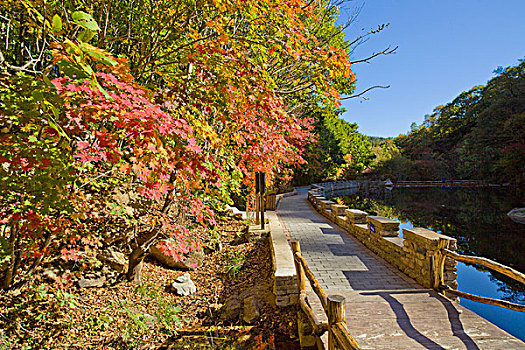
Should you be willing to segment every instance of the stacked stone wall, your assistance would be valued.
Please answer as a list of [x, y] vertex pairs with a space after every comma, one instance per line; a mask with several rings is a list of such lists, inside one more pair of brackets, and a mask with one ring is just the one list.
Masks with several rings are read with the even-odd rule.
[[[456, 239], [422, 228], [403, 229], [403, 238], [398, 237], [399, 223], [387, 218], [367, 215], [367, 213], [341, 205], [322, 197], [322, 191], [315, 189], [308, 192], [308, 198], [312, 205], [318, 212], [350, 233], [371, 250], [423, 286], [431, 288], [433, 284], [433, 256], [438, 247], [439, 240], [447, 240], [449, 250], [456, 250]], [[447, 257], [445, 262], [444, 275], [444, 283], [453, 288], [457, 288], [456, 262], [452, 259]]]
[[275, 212], [267, 212], [269, 223], [269, 241], [274, 273], [274, 280], [273, 291], [276, 298], [276, 306], [286, 306], [293, 305], [298, 303], [299, 294], [298, 290], [295, 266], [292, 252], [285, 233], [281, 225]]

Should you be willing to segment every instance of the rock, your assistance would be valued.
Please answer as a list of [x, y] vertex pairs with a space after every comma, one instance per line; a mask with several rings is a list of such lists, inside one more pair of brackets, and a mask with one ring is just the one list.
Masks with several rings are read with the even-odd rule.
[[507, 214], [511, 220], [517, 223], [524, 224], [525, 224], [525, 208], [515, 208], [510, 211]]
[[[187, 255], [185, 260], [181, 261], [175, 261], [172, 257], [165, 254], [160, 251], [155, 245], [150, 248], [150, 255], [158, 261], [165, 266], [176, 269], [183, 270], [193, 270], [197, 267], [201, 265], [204, 258], [204, 254], [203, 250], [193, 250]], [[168, 239], [164, 240], [170, 243], [177, 244], [172, 240]]]
[[184, 275], [180, 276], [172, 283], [172, 287], [177, 295], [181, 296], [185, 296], [190, 295], [196, 292], [196, 287], [194, 283], [191, 279], [189, 273], [185, 273]]
[[445, 267], [449, 269], [451, 269], [455, 268], [457, 264], [456, 260], [453, 259], [449, 257], [447, 257], [445, 261]]
[[107, 281], [106, 276], [103, 275], [99, 276], [93, 276], [91, 275], [86, 277], [82, 276], [78, 282], [79, 287], [84, 288], [99, 287], [103, 287]]
[[246, 323], [251, 324], [256, 321], [259, 317], [260, 315], [257, 303], [257, 300], [252, 296], [245, 299], [244, 298], [243, 305], [243, 319]]
[[115, 269], [117, 272], [122, 273], [127, 262], [126, 255], [111, 248], [108, 248], [97, 255], [97, 259]]
[[180, 283], [184, 283], [192, 280], [189, 273], [186, 273], [176, 278], [175, 282]]
[[232, 244], [235, 245], [239, 245], [247, 243], [250, 241], [250, 236], [251, 234], [247, 226], [246, 228], [239, 232], [238, 235]]
[[43, 271], [43, 276], [44, 276], [49, 279], [53, 281], [55, 281], [58, 277], [58, 275], [59, 271], [55, 269], [49, 268], [48, 268]]
[[313, 334], [313, 328], [307, 318], [302, 311], [297, 313], [297, 318], [298, 332], [300, 344], [301, 347], [311, 347], [315, 346], [316, 342], [316, 338]]
[[218, 241], [213, 241], [215, 242], [211, 242], [206, 245], [203, 246], [203, 250], [204, 254], [208, 255], [222, 250], [222, 242]]
[[227, 210], [232, 217], [239, 220], [247, 219], [247, 216], [245, 212], [241, 211], [235, 207], [234, 207], [227, 205]]
[[208, 312], [209, 314], [213, 319], [220, 318], [221, 314], [222, 306], [224, 305], [217, 303], [213, 303], [208, 306]]
[[225, 303], [221, 309], [221, 319], [224, 320], [231, 320], [235, 319], [239, 316], [241, 307], [241, 302], [238, 296], [232, 296], [227, 299]]

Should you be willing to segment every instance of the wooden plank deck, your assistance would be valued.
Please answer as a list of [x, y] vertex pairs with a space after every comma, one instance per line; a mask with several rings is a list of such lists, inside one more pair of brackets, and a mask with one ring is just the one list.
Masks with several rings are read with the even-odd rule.
[[[306, 201], [306, 189], [301, 189], [298, 196], [283, 198], [279, 206], [278, 213], [291, 238], [300, 242], [303, 256], [327, 293], [341, 295], [346, 298], [347, 326], [350, 332], [364, 349], [525, 349], [525, 343], [502, 330], [483, 318], [433, 291], [422, 287], [370, 251], [359, 242], [315, 212]], [[309, 291], [308, 299], [320, 320], [327, 320], [319, 301], [313, 292]]]

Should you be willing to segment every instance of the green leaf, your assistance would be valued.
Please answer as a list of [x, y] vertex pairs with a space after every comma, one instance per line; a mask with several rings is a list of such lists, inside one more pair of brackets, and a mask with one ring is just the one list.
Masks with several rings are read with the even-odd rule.
[[53, 33], [58, 34], [62, 29], [62, 22], [61, 18], [57, 15], [54, 15], [53, 19], [52, 20], [52, 27], [51, 29]]
[[88, 42], [94, 37], [96, 33], [95, 32], [88, 29], [84, 29], [86, 30], [81, 31], [77, 37], [77, 39], [81, 42], [87, 43]]
[[89, 76], [93, 76], [94, 74], [93, 70], [92, 69], [88, 64], [84, 63], [84, 61], [80, 61], [82, 62], [79, 62], [79, 66], [83, 68], [83, 69]]
[[84, 47], [84, 51], [90, 56], [98, 60], [107, 65], [113, 66], [113, 67], [117, 65], [117, 62], [102, 53], [96, 51], [91, 49], [88, 47]]
[[47, 85], [50, 87], [54, 88], [55, 87], [47, 76], [48, 75], [43, 75], [43, 80], [46, 84]]
[[75, 65], [70, 62], [65, 60], [62, 60], [58, 62], [59, 67], [62, 72], [69, 77], [72, 78], [79, 80], [88, 79], [90, 78], [90, 74], [86, 73], [83, 69], [81, 69], [76, 65]]
[[[58, 133], [69, 141], [71, 141], [70, 137], [68, 135], [63, 129], [60, 125], [58, 125], [53, 117], [49, 116], [48, 116], [47, 120], [50, 126], [58, 132]], [[57, 119], [59, 118], [59, 113], [57, 109], [53, 104], [46, 100], [44, 100], [44, 102], [45, 106], [49, 108]]]
[[72, 14], [72, 16], [73, 22], [82, 27], [91, 31], [96, 32], [100, 31], [100, 29], [98, 25], [91, 15], [82, 11], [77, 11]]
[[99, 91], [103, 93], [106, 98], [110, 100], [114, 100], [112, 98], [104, 88], [100, 85], [98, 81], [95, 80], [94, 85], [93, 82], [92, 80], [92, 85], [97, 88], [98, 88]]

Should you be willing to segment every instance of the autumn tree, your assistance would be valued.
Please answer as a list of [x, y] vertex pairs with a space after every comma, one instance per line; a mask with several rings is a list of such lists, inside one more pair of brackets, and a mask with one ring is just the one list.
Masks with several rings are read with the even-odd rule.
[[[334, 23], [335, 10], [323, 4], [298, 1], [204, 1], [185, 3], [170, 0], [158, 2], [94, 1], [79, 5], [73, 2], [51, 3], [35, 0], [0, 4], [7, 23], [0, 31], [5, 46], [0, 57], [2, 74], [1, 155], [2, 269], [4, 288], [12, 286], [19, 270], [26, 276], [38, 266], [46, 255], [59, 252], [65, 260], [83, 260], [95, 256], [117, 234], [107, 226], [117, 226], [130, 233], [124, 241], [130, 251], [127, 278], [140, 283], [141, 263], [151, 246], [166, 237], [175, 238], [175, 244], [160, 246], [164, 251], [178, 259], [196, 246], [180, 216], [187, 211], [197, 223], [213, 225], [212, 209], [241, 187], [251, 188], [254, 171], [265, 171], [271, 176], [302, 160], [303, 141], [311, 136], [311, 120], [304, 106], [337, 104], [339, 93], [351, 91], [353, 78], [347, 53], [340, 35], [336, 44], [326, 32]], [[139, 201], [141, 210], [133, 210], [114, 198], [119, 189]]]
[[[477, 86], [459, 95], [451, 102], [435, 108], [434, 113], [426, 117], [423, 123], [414, 127], [408, 135], [401, 135], [394, 140], [400, 150], [404, 161], [414, 165], [414, 177], [429, 179], [450, 178], [478, 179], [494, 182], [509, 182], [517, 184], [523, 183], [523, 114], [525, 110], [523, 96], [525, 89], [524, 62], [515, 66], [499, 69], [496, 76], [484, 86]], [[396, 161], [384, 162], [387, 165]], [[433, 173], [427, 170], [433, 168]]]

